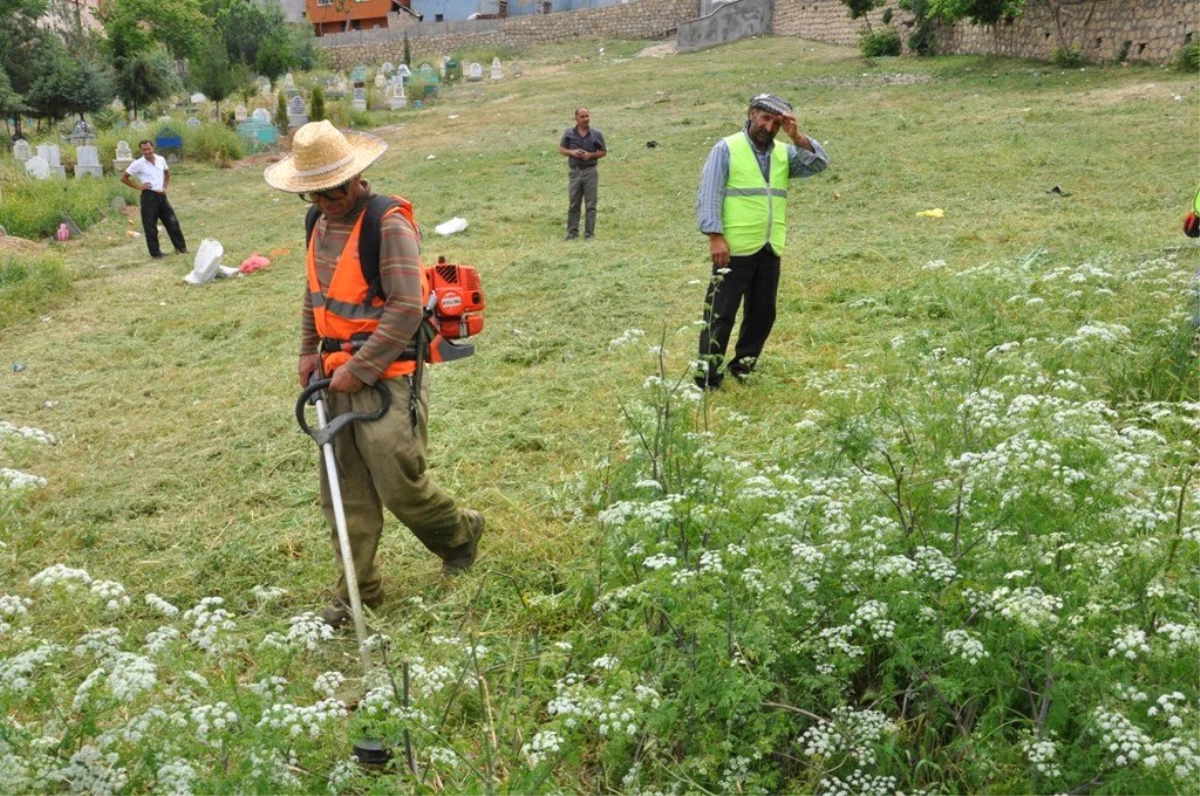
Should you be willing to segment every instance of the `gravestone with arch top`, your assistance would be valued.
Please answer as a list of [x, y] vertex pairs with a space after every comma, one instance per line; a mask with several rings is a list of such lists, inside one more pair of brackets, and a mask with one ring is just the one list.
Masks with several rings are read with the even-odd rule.
[[115, 157], [113, 163], [114, 172], [118, 174], [122, 173], [132, 164], [133, 160], [132, 154], [129, 143], [121, 139], [116, 146]]
[[238, 104], [240, 105], [235, 106], [234, 113], [234, 118], [235, 122], [241, 122], [246, 120], [248, 116], [248, 111], [245, 105]]
[[264, 108], [258, 108], [253, 111], [252, 116], [253, 119], [261, 122], [271, 123], [271, 112]]
[[16, 160], [23, 163], [27, 161], [33, 156], [33, 152], [27, 140], [23, 139], [18, 139], [13, 146], [13, 153]]
[[298, 94], [290, 99], [288, 103], [288, 128], [302, 126], [308, 122], [307, 109], [303, 98]]
[[474, 62], [469, 65], [467, 80], [470, 82], [477, 82], [482, 80], [483, 76], [483, 69], [480, 63]]
[[406, 107], [408, 103], [403, 80], [398, 77], [392, 79], [389, 89], [388, 100], [388, 105], [391, 110], [396, 110]]
[[494, 57], [491, 67], [491, 80], [498, 80], [502, 78], [502, 70], [501, 63], [498, 57]]
[[60, 155], [60, 148], [56, 145], [51, 144], [49, 145], [37, 145], [37, 154], [45, 161], [50, 174], [65, 177], [66, 175], [65, 167], [61, 164]]
[[50, 167], [46, 159], [39, 154], [32, 156], [25, 161], [25, 169], [27, 174], [35, 179], [46, 180], [50, 175]]

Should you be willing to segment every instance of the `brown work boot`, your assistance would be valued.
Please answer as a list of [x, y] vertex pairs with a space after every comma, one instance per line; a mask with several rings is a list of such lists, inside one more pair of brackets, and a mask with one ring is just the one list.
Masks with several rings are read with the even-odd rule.
[[[350, 603], [339, 598], [335, 598], [331, 605], [321, 610], [319, 615], [321, 620], [334, 629], [338, 629], [352, 621], [353, 614]], [[376, 609], [382, 602], [384, 597], [380, 596], [370, 601], [363, 601], [364, 608]]]
[[475, 561], [479, 540], [484, 531], [485, 519], [480, 512], [473, 510], [464, 510], [471, 533], [471, 540], [454, 549], [443, 561], [442, 574], [446, 576], [456, 575], [469, 570]]

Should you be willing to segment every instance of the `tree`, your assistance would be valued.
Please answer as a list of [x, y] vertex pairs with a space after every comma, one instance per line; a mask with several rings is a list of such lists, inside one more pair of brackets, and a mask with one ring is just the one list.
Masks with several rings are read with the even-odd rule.
[[291, 46], [285, 36], [273, 36], [260, 44], [254, 65], [256, 72], [274, 82], [296, 64]]
[[[19, 98], [13, 105], [25, 105], [24, 98], [38, 77], [38, 54], [46, 47], [45, 43], [53, 38], [53, 34], [36, 24], [46, 10], [46, 0], [0, 0], [0, 66], [7, 75], [11, 92]], [[19, 111], [15, 117], [15, 136], [21, 136], [21, 117]]]
[[313, 122], [321, 121], [325, 119], [325, 99], [323, 89], [320, 85], [313, 87], [311, 97], [309, 120]]
[[150, 103], [168, 96], [175, 92], [178, 85], [173, 62], [169, 54], [163, 48], [155, 48], [121, 58], [116, 68], [115, 82], [116, 92], [124, 104], [131, 110], [136, 118], [139, 110]]
[[202, 14], [198, 0], [108, 0], [100, 5], [98, 15], [106, 34], [105, 46], [118, 72], [122, 69], [119, 60], [150, 51], [160, 44], [170, 55], [177, 59], [189, 58], [205, 46], [204, 37], [211, 28], [207, 18]]
[[1004, 18], [1021, 16], [1026, 0], [928, 0], [928, 17], [950, 25], [965, 19], [977, 25], [994, 25]]
[[5, 119], [7, 130], [7, 121], [11, 116], [19, 119], [21, 114], [27, 111], [27, 107], [24, 102], [24, 98], [13, 90], [6, 71], [0, 65], [0, 116]]
[[231, 65], [229, 55], [225, 47], [219, 46], [214, 45], [204, 49], [190, 60], [190, 76], [195, 87], [217, 105], [218, 115], [221, 101], [233, 94], [248, 78], [245, 67], [240, 64]]
[[843, 4], [847, 6], [849, 10], [851, 19], [866, 18], [867, 30], [871, 31], [870, 21], [866, 14], [883, 5], [886, 0], [842, 0]]
[[31, 114], [38, 117], [56, 121], [70, 115], [77, 115], [82, 119], [84, 114], [101, 108], [111, 101], [113, 94], [109, 72], [105, 66], [86, 56], [80, 57], [68, 51], [64, 44], [55, 37], [50, 37], [44, 43], [44, 47], [37, 55], [37, 70], [39, 75], [25, 95], [25, 101]]

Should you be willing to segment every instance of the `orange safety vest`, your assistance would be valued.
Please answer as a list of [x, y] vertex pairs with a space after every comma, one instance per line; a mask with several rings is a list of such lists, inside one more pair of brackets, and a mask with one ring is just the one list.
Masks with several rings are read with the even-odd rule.
[[[359, 217], [336, 265], [329, 287], [323, 293], [317, 276], [314, 241], [310, 239], [307, 254], [307, 281], [316, 329], [321, 338], [341, 341], [347, 344], [371, 335], [378, 326], [386, 301], [382, 296], [370, 295], [369, 284], [363, 275], [359, 252], [359, 241], [364, 219], [367, 214], [365, 209]], [[352, 350], [323, 352], [322, 367], [327, 377], [352, 358]], [[382, 378], [394, 378], [415, 373], [416, 357], [395, 360], [385, 371]], [[383, 217], [398, 214], [406, 218], [415, 230], [417, 226], [410, 203], [404, 202], [389, 209]], [[431, 289], [425, 268], [419, 268], [422, 307], [428, 306]], [[430, 348], [437, 350], [437, 339]]]

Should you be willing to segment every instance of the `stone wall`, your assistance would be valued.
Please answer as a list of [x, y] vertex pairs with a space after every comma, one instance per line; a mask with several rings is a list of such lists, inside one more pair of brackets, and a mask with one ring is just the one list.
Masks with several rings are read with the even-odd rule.
[[434, 58], [457, 51], [504, 47], [519, 48], [535, 44], [582, 37], [636, 40], [656, 40], [673, 36], [681, 22], [694, 19], [699, 15], [699, 0], [633, 0], [627, 4], [545, 15], [526, 15], [499, 20], [465, 21], [450, 23], [408, 23], [399, 15], [388, 15], [397, 18], [388, 31], [352, 32], [322, 36], [316, 41], [328, 54], [331, 65], [336, 69], [345, 69], [360, 63], [366, 64], [400, 60], [403, 56], [404, 31], [408, 31], [411, 55], [414, 60]]
[[[1181, 47], [1195, 38], [1200, 27], [1200, 0], [1028, 0], [1023, 15], [995, 26], [978, 26], [964, 23], [940, 30], [939, 39], [942, 52], [1000, 55], [1051, 60], [1056, 45], [1082, 49], [1084, 56], [1090, 61], [1111, 61], [1117, 58], [1128, 41], [1128, 59], [1162, 64], [1172, 62]], [[866, 22], [850, 19], [845, 5], [839, 0], [776, 0], [772, 33], [856, 46]], [[914, 23], [911, 15], [895, 7], [895, 0], [889, 0], [894, 24], [905, 41]], [[874, 30], [881, 26], [884, 8], [867, 16]]]
[[770, 32], [775, 0], [735, 0], [732, 2], [718, 6], [710, 13], [697, 19], [684, 22], [679, 25], [677, 33], [678, 51], [686, 52], [702, 49], [723, 43]]

